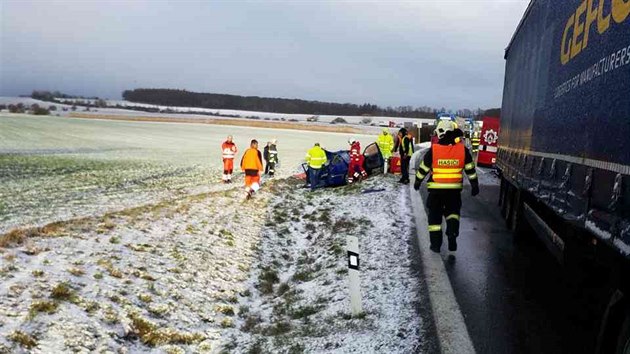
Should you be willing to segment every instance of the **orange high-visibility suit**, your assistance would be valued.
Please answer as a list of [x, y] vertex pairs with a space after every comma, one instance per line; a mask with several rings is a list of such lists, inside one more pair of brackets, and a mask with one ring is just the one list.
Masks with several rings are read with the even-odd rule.
[[245, 183], [246, 187], [251, 188], [256, 184], [255, 188], [252, 189], [257, 189], [260, 182], [260, 174], [263, 170], [262, 155], [258, 149], [252, 148], [248, 148], [245, 152], [242, 158], [241, 163], [241, 168], [245, 174]]
[[230, 182], [232, 177], [234, 163], [234, 159], [237, 152], [237, 147], [233, 142], [229, 141], [225, 141], [222, 145], [222, 157], [224, 169], [222, 178], [224, 182]]

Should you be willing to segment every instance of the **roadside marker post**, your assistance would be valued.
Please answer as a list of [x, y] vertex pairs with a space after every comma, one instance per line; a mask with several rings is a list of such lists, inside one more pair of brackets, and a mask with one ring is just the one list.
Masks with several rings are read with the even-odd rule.
[[355, 236], [347, 236], [347, 249], [349, 281], [350, 297], [350, 302], [351, 312], [353, 316], [357, 316], [363, 313], [361, 298], [360, 285], [360, 272], [359, 274], [360, 264], [359, 249], [358, 238]]

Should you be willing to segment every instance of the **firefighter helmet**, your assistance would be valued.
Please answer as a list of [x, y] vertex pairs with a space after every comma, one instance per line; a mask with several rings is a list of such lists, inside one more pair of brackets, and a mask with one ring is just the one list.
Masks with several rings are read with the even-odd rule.
[[438, 139], [442, 139], [447, 132], [449, 131], [453, 131], [455, 128], [455, 126], [453, 122], [445, 120], [441, 120], [438, 124], [435, 130], [436, 136], [437, 134]]

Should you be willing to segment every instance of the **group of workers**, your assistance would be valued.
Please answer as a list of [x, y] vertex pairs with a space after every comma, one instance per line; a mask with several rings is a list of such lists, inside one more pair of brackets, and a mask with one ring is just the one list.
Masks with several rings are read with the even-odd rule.
[[[443, 217], [446, 221], [446, 233], [449, 251], [457, 251], [457, 238], [459, 234], [461, 202], [461, 192], [463, 188], [463, 178], [464, 172], [469, 180], [472, 188], [471, 195], [476, 196], [479, 192], [479, 185], [474, 161], [471, 152], [466, 148], [462, 139], [464, 135], [463, 131], [457, 127], [456, 123], [449, 121], [442, 121], [436, 126], [435, 133], [439, 141], [433, 144], [423, 157], [416, 172], [414, 189], [419, 190], [421, 184], [427, 176], [430, 176], [427, 183], [428, 195], [426, 205], [428, 212], [428, 229], [430, 237], [430, 249], [434, 252], [439, 253], [443, 242], [442, 225]], [[401, 176], [399, 183], [409, 184], [409, 164], [414, 151], [413, 139], [409, 131], [403, 128], [398, 131], [396, 145], [388, 129], [384, 128], [382, 133], [377, 137], [377, 144], [386, 163], [384, 168], [387, 172], [387, 164], [395, 150], [400, 154]], [[312, 190], [318, 185], [320, 172], [327, 160], [325, 151], [317, 144], [308, 151], [306, 158], [309, 167], [308, 172], [308, 177]], [[367, 176], [363, 167], [363, 155], [358, 141], [350, 138], [350, 164], [348, 174], [348, 183], [352, 183], [358, 179]]]
[[[260, 187], [260, 178], [263, 171], [263, 156], [265, 161], [264, 169], [264, 173], [270, 176], [274, 176], [277, 164], [279, 163], [276, 139], [269, 141], [263, 150], [263, 155], [258, 149], [258, 141], [254, 138], [250, 143], [250, 147], [246, 150], [241, 159], [240, 166], [245, 175], [246, 198], [249, 199]], [[232, 183], [232, 176], [234, 165], [234, 159], [238, 150], [231, 134], [222, 145], [222, 150], [223, 172], [222, 179], [223, 183]]]
[[[479, 192], [479, 185], [474, 161], [471, 153], [462, 141], [463, 133], [453, 121], [440, 121], [435, 131], [438, 140], [425, 154], [415, 174], [414, 190], [419, 190], [421, 183], [430, 175], [427, 184], [428, 194], [426, 205], [428, 212], [428, 229], [430, 237], [430, 249], [434, 252], [440, 253], [443, 240], [442, 227], [442, 219], [446, 219], [446, 233], [449, 251], [457, 251], [457, 239], [459, 232], [461, 203], [461, 192], [463, 188], [463, 174], [467, 176], [472, 188], [471, 195], [476, 196]], [[273, 177], [278, 161], [278, 153], [275, 139], [267, 143], [263, 155], [258, 149], [258, 141], [253, 139], [241, 160], [241, 168], [245, 175], [245, 183], [248, 200], [260, 187], [260, 177], [263, 172]], [[409, 163], [414, 152], [413, 137], [404, 127], [398, 131], [396, 144], [388, 128], [384, 128], [376, 142], [386, 163], [385, 172], [387, 172], [387, 163], [397, 150], [400, 156], [401, 176], [399, 183], [409, 184]], [[306, 153], [307, 171], [307, 181], [312, 191], [319, 186], [322, 169], [328, 161], [325, 151], [318, 142]], [[364, 158], [359, 141], [351, 137], [349, 141], [349, 163], [347, 179], [348, 183], [354, 183], [368, 176], [364, 168]], [[223, 176], [224, 183], [231, 183], [235, 156], [238, 150], [231, 135], [222, 145], [222, 155], [224, 167]], [[263, 170], [263, 156], [266, 163]]]
[[[414, 151], [413, 142], [413, 138], [410, 133], [404, 128], [400, 129], [397, 135], [396, 144], [388, 128], [383, 128], [382, 133], [378, 135], [376, 141], [384, 161], [384, 173], [388, 173], [388, 166], [394, 152], [398, 151], [400, 156], [401, 170], [401, 178], [399, 182], [405, 184], [409, 184], [409, 162]], [[368, 177], [364, 167], [364, 158], [360, 143], [357, 139], [351, 138], [348, 140], [349, 148], [349, 160], [347, 180], [348, 185]], [[319, 184], [322, 168], [327, 162], [327, 157], [324, 149], [317, 143], [306, 153], [306, 160], [308, 168], [307, 173], [307, 185], [310, 185], [311, 189], [315, 189]]]

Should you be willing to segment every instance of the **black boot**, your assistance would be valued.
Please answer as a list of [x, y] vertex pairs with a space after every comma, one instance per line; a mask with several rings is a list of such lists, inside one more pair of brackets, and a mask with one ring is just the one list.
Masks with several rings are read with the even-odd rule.
[[442, 236], [440, 233], [439, 235], [431, 234], [430, 237], [430, 250], [436, 253], [440, 253], [440, 251], [442, 243]]
[[457, 250], [457, 247], [456, 236], [454, 237], [448, 237], [448, 250], [453, 252]]

